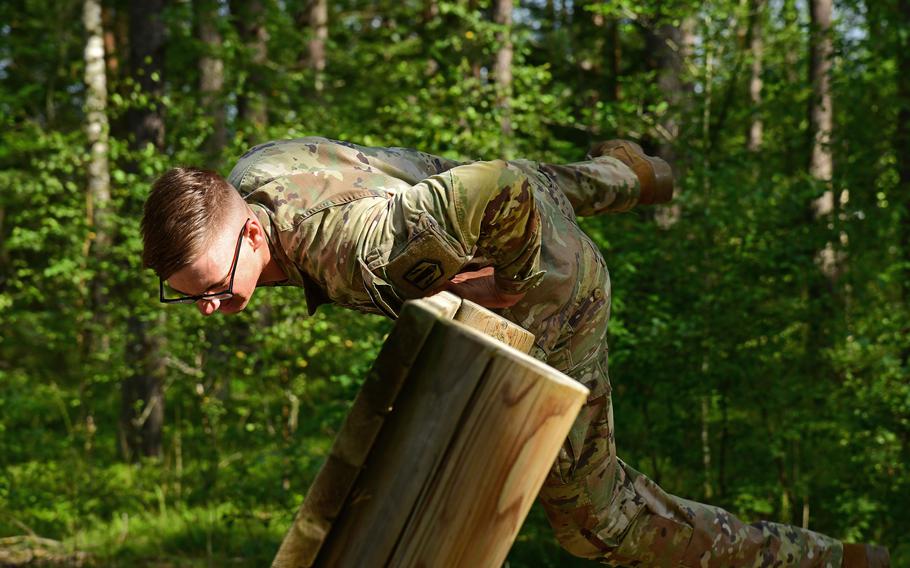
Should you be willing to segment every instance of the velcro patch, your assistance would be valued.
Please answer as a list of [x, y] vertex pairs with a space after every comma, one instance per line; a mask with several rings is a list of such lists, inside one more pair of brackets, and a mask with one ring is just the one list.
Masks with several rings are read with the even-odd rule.
[[405, 246], [384, 268], [386, 278], [405, 298], [414, 298], [426, 296], [430, 292], [440, 287], [460, 270], [465, 260], [440, 232], [438, 226], [434, 224], [427, 227], [411, 239]]

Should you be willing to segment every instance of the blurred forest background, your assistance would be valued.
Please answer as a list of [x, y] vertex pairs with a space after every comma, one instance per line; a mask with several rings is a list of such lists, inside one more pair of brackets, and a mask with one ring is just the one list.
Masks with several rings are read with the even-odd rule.
[[[551, 161], [581, 160], [591, 140], [633, 137], [674, 163], [681, 185], [675, 204], [583, 221], [610, 264], [615, 293], [611, 364], [619, 455], [673, 493], [722, 505], [748, 519], [768, 518], [803, 525], [850, 541], [874, 541], [891, 546], [895, 566], [910, 566], [910, 46], [910, 0], [618, 0], [602, 3], [579, 0], [142, 0], [3, 0], [0, 11], [0, 558], [11, 563], [32, 548], [59, 559], [102, 565], [267, 565], [317, 469], [391, 322], [330, 307], [307, 319], [300, 289], [265, 289], [241, 316], [203, 318], [192, 307], [159, 305], [155, 275], [140, 269], [139, 217], [151, 180], [173, 164], [205, 165], [226, 174], [246, 147], [271, 139], [318, 134], [368, 145], [399, 145], [461, 159], [517, 157]], [[583, 566], [560, 550], [536, 506], [509, 557], [509, 566]]]

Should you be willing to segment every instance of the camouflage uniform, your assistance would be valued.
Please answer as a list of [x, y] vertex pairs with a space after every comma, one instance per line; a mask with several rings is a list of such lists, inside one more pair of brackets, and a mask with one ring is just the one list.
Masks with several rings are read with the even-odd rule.
[[626, 165], [606, 157], [564, 166], [521, 160], [460, 163], [404, 148], [371, 148], [319, 138], [264, 143], [243, 156], [228, 179], [241, 192], [267, 230], [273, 254], [288, 276], [286, 284], [303, 286], [310, 314], [322, 303], [332, 302], [351, 308], [395, 317], [404, 300], [431, 294], [460, 271], [493, 265], [499, 288], [512, 293], [525, 292], [524, 300], [500, 313], [536, 335], [533, 355], [588, 386], [590, 393], [539, 495], [558, 539], [573, 554], [616, 565], [716, 567], [741, 566], [841, 566], [842, 546], [838, 541], [810, 531], [768, 522], [746, 525], [722, 509], [671, 496], [615, 456], [611, 396], [607, 368], [607, 334], [611, 288], [606, 264], [596, 245], [579, 229], [574, 216], [628, 210], [638, 202], [638, 180]]

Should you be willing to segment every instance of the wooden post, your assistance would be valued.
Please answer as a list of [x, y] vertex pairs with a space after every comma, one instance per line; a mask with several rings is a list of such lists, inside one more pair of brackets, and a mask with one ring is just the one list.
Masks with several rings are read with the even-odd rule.
[[526, 350], [534, 343], [531, 334], [480, 307], [449, 294], [405, 304], [401, 317], [387, 340], [304, 503], [272, 566], [368, 567], [373, 566], [501, 566], [588, 392], [582, 385], [509, 346], [467, 326], [473, 324]]
[[558, 452], [588, 393], [579, 383], [530, 358], [500, 351], [494, 356], [446, 453], [445, 460], [432, 479], [427, 482], [421, 499], [411, 516], [389, 565], [402, 567], [429, 566], [501, 567], [532, 505]]

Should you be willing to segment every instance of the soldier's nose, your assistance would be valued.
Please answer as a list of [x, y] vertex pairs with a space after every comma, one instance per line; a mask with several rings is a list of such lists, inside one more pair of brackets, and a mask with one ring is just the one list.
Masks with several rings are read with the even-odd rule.
[[208, 316], [217, 311], [220, 305], [220, 300], [216, 299], [209, 300], [200, 300], [197, 304], [199, 310], [203, 315]]

